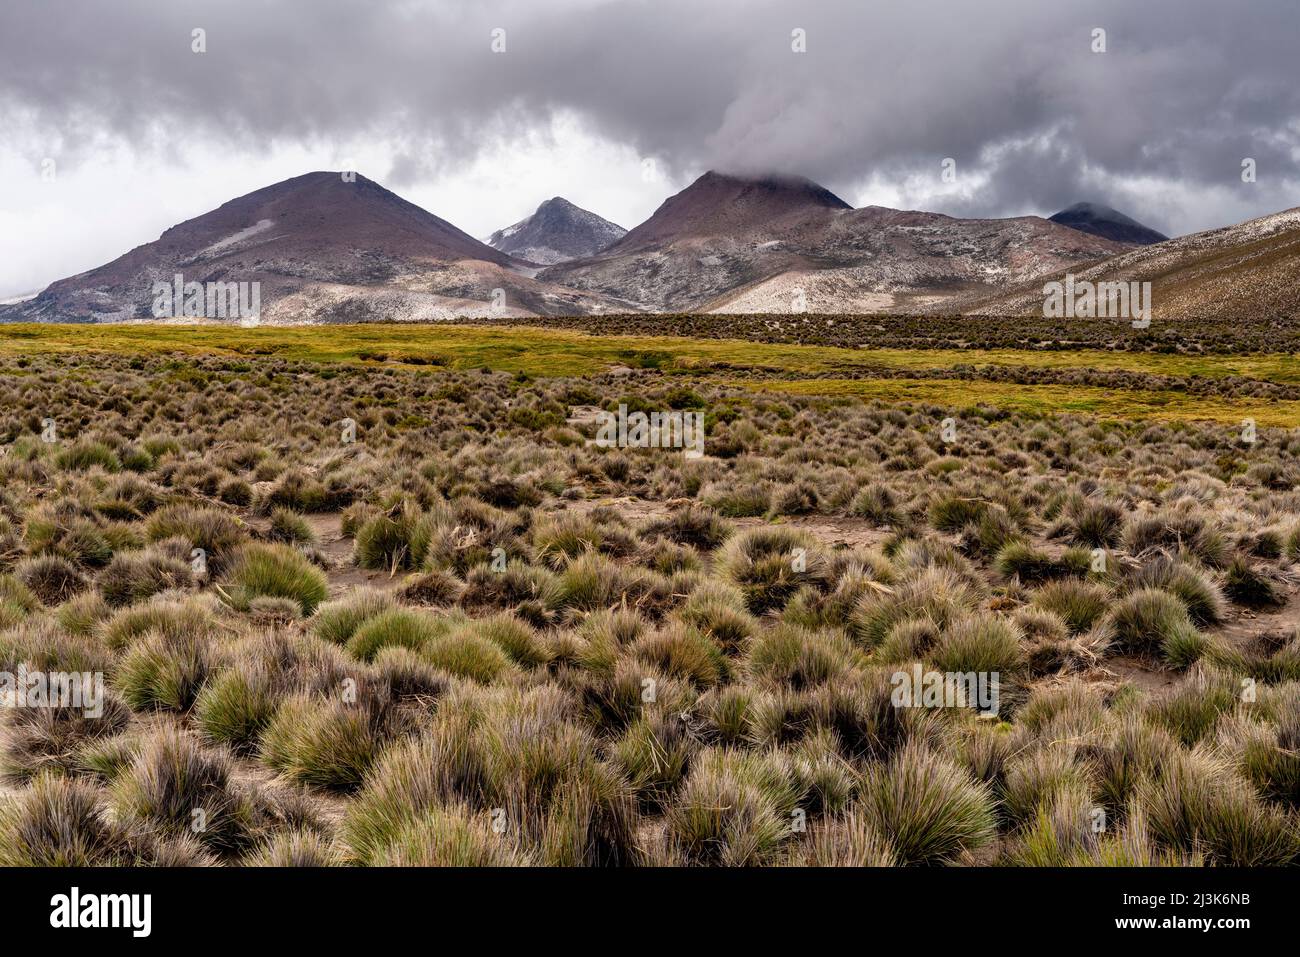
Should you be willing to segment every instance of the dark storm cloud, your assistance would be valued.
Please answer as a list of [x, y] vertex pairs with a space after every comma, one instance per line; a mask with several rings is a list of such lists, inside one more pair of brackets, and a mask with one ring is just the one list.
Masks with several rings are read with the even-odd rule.
[[[7, 0], [0, 14], [0, 121], [61, 139], [62, 156], [73, 157], [116, 137], [163, 152], [181, 139], [241, 152], [276, 142], [345, 140], [359, 134], [393, 143], [396, 179], [415, 182], [509, 142], [510, 135], [543, 128], [555, 111], [575, 111], [603, 133], [678, 172], [709, 167], [800, 172], [843, 191], [862, 181], [937, 172], [943, 156], [982, 176], [980, 189], [957, 198], [917, 194], [947, 212], [986, 215], [1047, 211], [1092, 195], [1099, 182], [1152, 181], [1186, 197], [1176, 225], [1192, 229], [1221, 223], [1209, 195], [1259, 213], [1294, 205], [1300, 138], [1300, 69], [1294, 46], [1300, 17], [1294, 0], [1103, 0], [1087, 3], [1030, 0], [895, 2], [699, 2], [695, 0], [528, 2], [374, 2], [250, 0], [157, 3], [140, 0]], [[1128, 188], [1129, 212], [1167, 229], [1158, 200]], [[1261, 182], [1240, 184], [1240, 161], [1256, 158]], [[207, 54], [191, 53], [191, 29], [206, 29]], [[506, 53], [491, 53], [491, 30], [505, 28]], [[806, 30], [807, 53], [791, 52], [791, 30]], [[1093, 53], [1091, 30], [1106, 29], [1107, 53]]]

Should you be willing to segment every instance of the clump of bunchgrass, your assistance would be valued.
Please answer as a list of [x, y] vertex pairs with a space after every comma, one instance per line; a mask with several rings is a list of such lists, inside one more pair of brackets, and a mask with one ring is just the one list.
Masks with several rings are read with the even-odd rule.
[[241, 611], [247, 611], [252, 601], [258, 597], [286, 598], [296, 601], [304, 615], [310, 615], [328, 596], [328, 587], [325, 575], [296, 550], [286, 545], [250, 545], [241, 550], [232, 565], [222, 590], [232, 606]]

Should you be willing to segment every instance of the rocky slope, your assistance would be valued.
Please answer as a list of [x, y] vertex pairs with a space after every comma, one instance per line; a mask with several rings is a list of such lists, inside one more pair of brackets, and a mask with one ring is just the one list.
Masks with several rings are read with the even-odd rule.
[[[740, 176], [709, 172], [668, 200], [644, 223], [604, 245], [620, 228], [556, 197], [487, 245], [360, 175], [348, 183], [339, 173], [315, 172], [258, 190], [164, 232], [160, 238], [98, 268], [55, 283], [33, 299], [0, 307], [0, 321], [153, 321], [154, 284], [181, 274], [187, 283], [259, 283], [262, 323], [405, 321], [651, 312], [760, 313], [1039, 314], [1043, 307], [1043, 284], [1068, 273], [1084, 279], [1153, 282], [1156, 317], [1297, 317], [1300, 307], [1300, 209], [1234, 226], [1135, 248], [1131, 229], [1124, 242], [1040, 217], [969, 219], [879, 207], [856, 209], [809, 179], [783, 176]], [[1091, 222], [1145, 228], [1113, 212], [1089, 206]]]
[[601, 297], [539, 283], [530, 277], [532, 269], [358, 174], [351, 182], [336, 172], [314, 172], [263, 188], [165, 231], [157, 241], [138, 247], [106, 265], [55, 283], [33, 299], [0, 309], [0, 319], [15, 321], [125, 321], [154, 319], [154, 284], [182, 275], [185, 283], [259, 283], [262, 321], [271, 323], [443, 319], [459, 315], [519, 315], [601, 311], [608, 307]]
[[[1076, 282], [1152, 282], [1153, 321], [1191, 319], [1300, 320], [1300, 207], [1226, 227], [1202, 232], [1131, 250], [1084, 269], [1071, 270]], [[970, 313], [1019, 315], [1041, 313], [1044, 299], [1043, 286], [1050, 281], [1064, 281], [1066, 271], [1059, 271], [1002, 293], [978, 295], [961, 302], [961, 310]]]
[[541, 265], [551, 265], [573, 259], [595, 255], [627, 235], [627, 230], [560, 197], [555, 197], [542, 203], [532, 215], [513, 225], [495, 232], [486, 240], [489, 246], [516, 258]]
[[973, 289], [1000, 288], [1069, 264], [1100, 260], [1125, 249], [1119, 244], [1034, 217], [999, 220], [963, 220], [937, 214], [872, 207], [856, 209], [809, 180], [786, 177], [747, 178], [710, 172], [664, 203], [653, 216], [599, 255], [554, 266], [538, 274], [546, 281], [632, 302], [647, 310], [752, 311], [915, 311]]

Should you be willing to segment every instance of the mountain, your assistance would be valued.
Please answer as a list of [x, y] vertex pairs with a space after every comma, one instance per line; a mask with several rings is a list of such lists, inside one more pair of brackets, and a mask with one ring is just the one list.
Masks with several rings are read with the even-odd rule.
[[[1191, 319], [1235, 319], [1243, 321], [1300, 320], [1300, 207], [1233, 225], [1130, 250], [1073, 273], [1075, 282], [1151, 282], [1152, 321]], [[1001, 293], [973, 298], [961, 304], [961, 310], [970, 313], [1018, 315], [1041, 312], [1044, 300], [1043, 286], [1050, 281], [1065, 281], [1065, 272], [1057, 272]]]
[[[663, 203], [649, 219], [627, 232], [557, 197], [542, 204], [534, 215], [482, 242], [364, 177], [317, 171], [258, 190], [165, 231], [160, 238], [95, 269], [54, 283], [34, 298], [0, 306], [0, 321], [144, 321], [156, 319], [155, 305], [186, 304], [190, 284], [212, 296], [214, 285], [255, 282], [260, 292], [260, 321], [269, 324], [435, 320], [649, 311], [922, 313], [1041, 308], [1043, 278], [1098, 268], [1156, 276], [1158, 294], [1172, 310], [1186, 288], [1187, 310], [1204, 309], [1216, 294], [1231, 304], [1244, 277], [1260, 276], [1253, 301], [1285, 314], [1295, 282], [1294, 257], [1285, 229], [1260, 226], [1262, 247], [1232, 230], [1200, 247], [1196, 236], [1140, 247], [1038, 217], [959, 219], [934, 213], [873, 207], [855, 209], [816, 182], [796, 176], [707, 173]], [[176, 322], [217, 317], [208, 301], [206, 310], [174, 309]], [[181, 274], [187, 294], [157, 297], [154, 284], [170, 284]], [[1108, 210], [1096, 219], [1118, 222]]]
[[171, 283], [178, 273], [186, 283], [259, 283], [262, 322], [446, 319], [455, 315], [520, 315], [599, 311], [614, 307], [596, 297], [535, 282], [527, 265], [487, 245], [361, 175], [313, 172], [260, 189], [165, 231], [157, 241], [140, 246], [106, 265], [54, 283], [33, 299], [0, 309], [0, 319], [11, 321], [125, 321], [154, 319], [154, 283]]
[[647, 221], [636, 227], [605, 252], [610, 256], [645, 250], [690, 237], [733, 236], [765, 228], [774, 229], [786, 221], [799, 219], [811, 213], [852, 209], [850, 205], [826, 189], [807, 179], [791, 176], [741, 177], [708, 171], [685, 189], [666, 200]]
[[709, 172], [663, 203], [652, 217], [596, 256], [551, 266], [538, 274], [541, 280], [631, 302], [646, 310], [791, 312], [798, 302], [810, 311], [918, 311], [961, 293], [1000, 287], [1072, 264], [1101, 260], [1127, 247], [1035, 217], [999, 220], [963, 220], [937, 214], [870, 207], [855, 210], [828, 190], [804, 178], [780, 176], [745, 177]]
[[555, 197], [542, 203], [533, 214], [517, 223], [493, 233], [486, 242], [489, 246], [519, 259], [542, 265], [551, 265], [568, 260], [594, 255], [626, 235], [627, 230], [560, 197]]
[[1097, 204], [1082, 202], [1073, 205], [1049, 217], [1050, 221], [1087, 233], [1118, 242], [1139, 245], [1149, 245], [1165, 241], [1168, 237], [1138, 222], [1111, 208]]

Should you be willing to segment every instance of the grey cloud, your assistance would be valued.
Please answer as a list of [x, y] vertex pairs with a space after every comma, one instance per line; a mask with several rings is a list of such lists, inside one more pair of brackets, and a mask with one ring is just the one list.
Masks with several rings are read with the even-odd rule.
[[[988, 187], [969, 199], [953, 200], [941, 189], [914, 197], [942, 211], [973, 216], [1047, 212], [1083, 197], [1121, 205], [1117, 197], [1080, 194], [1099, 183], [1146, 178], [1162, 184], [1161, 198], [1129, 190], [1127, 212], [1160, 228], [1204, 229], [1244, 210], [1256, 214], [1294, 205], [1300, 140], [1300, 69], [1294, 47], [1299, 16], [1293, 1], [1106, 0], [1085, 4], [1016, 0], [900, 2], [737, 0], [570, 0], [550, 3], [242, 0], [158, 2], [142, 0], [8, 0], [0, 11], [0, 123], [59, 142], [67, 162], [118, 138], [163, 152], [181, 136], [239, 153], [274, 141], [331, 141], [362, 135], [392, 142], [398, 185], [434, 176], [568, 110], [582, 115], [599, 131], [680, 173], [712, 167], [799, 172], [847, 194], [864, 180], [936, 169], [942, 156], [989, 175]], [[1243, 155], [1257, 158], [1262, 180], [1244, 192], [1236, 180]], [[506, 28], [507, 53], [493, 55], [488, 45], [493, 27]], [[206, 29], [208, 53], [190, 53], [190, 30]], [[807, 54], [790, 51], [790, 30], [807, 30]], [[1107, 30], [1107, 53], [1090, 51], [1092, 28]], [[1183, 196], [1184, 209], [1169, 213], [1169, 192]]]

